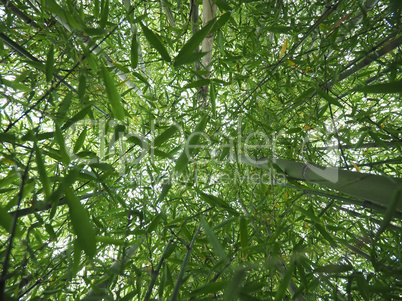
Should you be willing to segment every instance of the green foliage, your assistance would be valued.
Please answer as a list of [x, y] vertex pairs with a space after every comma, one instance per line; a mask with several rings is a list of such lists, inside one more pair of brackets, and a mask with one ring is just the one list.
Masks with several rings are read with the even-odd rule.
[[[382, 1], [367, 10], [372, 1], [341, 1], [326, 10], [324, 2], [266, 1], [213, 0], [217, 13], [208, 24], [202, 24], [202, 14], [214, 7], [202, 7], [203, 1], [139, 1], [135, 0], [53, 1], [7, 1], [1, 4], [0, 148], [0, 300], [258, 300], [398, 300], [402, 294], [400, 252], [402, 229], [401, 179], [402, 123], [401, 107], [400, 6], [398, 1]], [[207, 53], [202, 45], [212, 41], [212, 51]], [[338, 178], [328, 177], [336, 169]]]

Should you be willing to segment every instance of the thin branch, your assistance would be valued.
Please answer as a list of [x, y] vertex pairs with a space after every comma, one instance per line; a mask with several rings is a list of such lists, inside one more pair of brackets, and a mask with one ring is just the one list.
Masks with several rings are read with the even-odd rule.
[[144, 298], [144, 301], [149, 301], [151, 297], [153, 288], [155, 284], [157, 278], [161, 269], [163, 263], [165, 259], [167, 252], [169, 249], [173, 240], [174, 239], [169, 239], [168, 243], [165, 248], [160, 259], [157, 267], [155, 270], [151, 271], [151, 280], [148, 287], [147, 292]]
[[198, 228], [195, 232], [191, 242], [190, 243], [187, 247], [187, 251], [184, 259], [174, 287], [171, 297], [170, 301], [177, 301], [178, 296], [180, 288], [182, 284], [183, 277], [188, 263], [191, 255], [194, 244], [199, 232], [200, 232], [201, 222]]
[[[9, 262], [13, 245], [13, 241], [15, 237], [17, 225], [18, 217], [19, 216], [15, 215], [13, 217], [10, 234], [9, 243], [5, 252], [3, 267], [0, 279], [0, 301], [6, 300], [5, 291], [7, 278], [7, 274], [9, 266]], [[21, 204], [23, 197], [24, 188], [26, 180], [27, 180], [30, 163], [35, 149], [32, 149], [29, 156], [27, 164], [25, 168], [24, 172], [21, 177], [20, 189], [18, 194], [17, 209], [18, 210]]]

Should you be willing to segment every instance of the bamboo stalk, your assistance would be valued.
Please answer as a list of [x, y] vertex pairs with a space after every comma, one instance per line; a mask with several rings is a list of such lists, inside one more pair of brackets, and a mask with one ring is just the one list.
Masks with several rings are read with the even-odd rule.
[[[359, 198], [387, 208], [392, 199], [394, 192], [402, 187], [402, 179], [378, 175], [361, 173], [343, 170], [333, 167], [325, 167], [314, 164], [271, 158], [261, 158], [254, 160], [248, 156], [243, 155], [239, 155], [238, 159], [241, 163], [266, 170], [270, 170], [269, 164], [273, 164], [278, 167], [284, 175], [290, 179], [298, 181], [304, 181], [316, 184], [320, 186], [339, 191], [339, 192]], [[399, 195], [396, 207], [397, 210], [402, 211], [402, 195]]]

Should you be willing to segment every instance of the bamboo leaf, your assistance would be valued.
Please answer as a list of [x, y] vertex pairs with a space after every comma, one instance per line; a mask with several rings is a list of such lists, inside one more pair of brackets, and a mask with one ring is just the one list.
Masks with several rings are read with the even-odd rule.
[[214, 252], [220, 259], [221, 260], [225, 261], [227, 260], [227, 256], [221, 244], [218, 239], [209, 225], [204, 219], [205, 218], [201, 218], [201, 224], [206, 234], [208, 240], [211, 245]]
[[207, 294], [213, 294], [223, 290], [227, 285], [228, 282], [226, 281], [219, 281], [217, 282], [210, 282], [205, 284], [190, 292], [189, 296], [193, 297], [206, 295]]
[[89, 219], [89, 215], [87, 211], [80, 202], [80, 201], [75, 195], [72, 189], [69, 185], [65, 185], [64, 189], [69, 210], [70, 214], [70, 218], [74, 233], [77, 235], [77, 241], [81, 249], [85, 252], [88, 257], [93, 258], [96, 253], [96, 237]]
[[80, 134], [77, 139], [73, 149], [73, 152], [76, 153], [80, 150], [84, 143], [86, 138], [87, 132], [87, 128], [85, 128]]
[[319, 267], [314, 270], [315, 273], [344, 273], [353, 270], [353, 267], [350, 265], [328, 265], [320, 267]]
[[58, 124], [56, 122], [55, 127], [55, 139], [59, 146], [60, 156], [61, 156], [61, 160], [65, 166], [69, 166], [68, 165], [70, 162], [70, 158], [68, 154], [66, 149], [65, 138]]
[[244, 251], [248, 246], [248, 235], [247, 226], [247, 222], [245, 218], [241, 218], [240, 221], [240, 236], [241, 246], [243, 250]]
[[110, 0], [105, 0], [101, 2], [104, 3], [104, 4], [101, 9], [101, 13], [100, 24], [99, 23], [100, 28], [105, 28], [108, 18], [109, 14], [109, 10]]
[[154, 147], [158, 147], [169, 139], [177, 132], [178, 128], [178, 126], [174, 125], [172, 125], [162, 133], [155, 138], [154, 143], [153, 142]]
[[171, 60], [167, 50], [161, 41], [160, 37], [151, 30], [145, 26], [141, 21], [140, 23], [141, 27], [144, 34], [146, 38], [151, 45], [153, 47], [158, 51], [161, 56], [166, 62], [170, 62]]
[[138, 63], [139, 59], [139, 55], [138, 50], [139, 52], [139, 46], [138, 41], [137, 32], [135, 31], [132, 38], [131, 49], [131, 66], [133, 69], [137, 68]]
[[86, 87], [86, 77], [84, 73], [85, 72], [82, 72], [79, 77], [79, 82], [78, 91], [77, 96], [78, 94], [78, 99], [82, 102], [84, 98]]
[[220, 30], [229, 20], [231, 16], [231, 13], [229, 12], [227, 12], [223, 14], [217, 19], [212, 20], [209, 22], [213, 23], [213, 27], [211, 29], [210, 34], [214, 33]]
[[172, 185], [169, 183], [162, 185], [162, 190], [160, 196], [159, 194], [158, 203], [161, 203], [163, 200], [167, 195]]
[[193, 35], [186, 43], [179, 52], [176, 58], [174, 59], [176, 60], [180, 59], [181, 56], [187, 55], [191, 53], [201, 44], [204, 39], [209, 33], [211, 29], [213, 26], [213, 21], [212, 21], [207, 24], [200, 30], [193, 34]]
[[402, 93], [402, 79], [398, 81], [392, 82], [367, 86], [363, 87], [359, 87], [352, 90], [355, 91], [362, 92], [371, 94], [372, 93]]
[[229, 10], [229, 11], [233, 8], [231, 8], [226, 0], [216, 0], [214, 1], [221, 11], [224, 10]]
[[0, 226], [2, 226], [7, 232], [11, 233], [12, 220], [12, 216], [2, 207], [0, 205]]
[[391, 201], [388, 206], [384, 217], [380, 225], [380, 228], [376, 234], [376, 238], [374, 239], [378, 240], [380, 236], [387, 228], [390, 223], [395, 212], [398, 204], [400, 193], [401, 195], [401, 188], [396, 190], [395, 191], [392, 197]]
[[[184, 169], [187, 165], [189, 161], [188, 155], [187, 154], [191, 155], [194, 153], [194, 149], [191, 146], [193, 146], [197, 145], [200, 138], [200, 133], [201, 135], [204, 131], [208, 120], [208, 116], [204, 115], [201, 119], [199, 123], [196, 127], [191, 138], [186, 141], [185, 149], [184, 149], [182, 153], [176, 161], [175, 170], [178, 171], [183, 171]], [[188, 150], [187, 147], [190, 146], [190, 147]]]
[[295, 106], [296, 106], [303, 102], [308, 98], [310, 97], [315, 93], [316, 89], [314, 88], [310, 88], [305, 91], [298, 97], [293, 102]]
[[246, 270], [243, 268], [239, 268], [234, 274], [232, 278], [228, 283], [225, 289], [225, 291], [223, 297], [223, 301], [228, 301], [237, 300], [240, 292], [241, 286], [246, 274]]
[[289, 41], [287, 40], [286, 40], [283, 45], [281, 49], [279, 57], [282, 57], [286, 51]]
[[112, 78], [112, 77], [107, 69], [103, 64], [101, 67], [101, 72], [105, 86], [106, 91], [110, 104], [113, 114], [118, 120], [123, 120], [125, 116], [125, 112], [122, 104], [120, 95], [117, 90], [116, 86]]
[[333, 238], [331, 236], [321, 224], [317, 223], [315, 225], [316, 228], [324, 238], [324, 239], [328, 241], [332, 247], [337, 247], [337, 245]]
[[157, 214], [149, 225], [146, 231], [148, 234], [153, 232], [158, 226], [162, 217], [162, 214], [160, 213], [158, 214]]
[[206, 194], [201, 191], [197, 188], [195, 188], [196, 192], [200, 195], [200, 197], [210, 205], [213, 207], [230, 208], [230, 206], [225, 202], [221, 199], [212, 195]]
[[99, 242], [107, 244], [120, 245], [125, 245], [125, 243], [124, 239], [119, 239], [113, 238], [109, 236], [96, 236], [96, 241]]
[[59, 115], [63, 115], [68, 111], [71, 104], [72, 99], [73, 95], [71, 91], [69, 91], [59, 105], [58, 112]]
[[40, 180], [42, 184], [46, 197], [47, 198], [49, 198], [51, 193], [50, 191], [50, 187], [47, 173], [43, 159], [41, 152], [36, 143], [35, 144], [34, 148], [35, 148], [36, 161], [39, 177]]
[[377, 144], [378, 142], [378, 144], [386, 149], [390, 148], [389, 147], [385, 142], [384, 144], [384, 141], [380, 138], [378, 136], [375, 132], [369, 131], [368, 132], [368, 133], [373, 139]]
[[275, 300], [278, 301], [282, 300], [290, 283], [294, 271], [295, 265], [294, 261], [292, 258], [283, 277], [275, 296]]
[[194, 81], [185, 85], [182, 89], [194, 88], [201, 87], [207, 85], [209, 85], [210, 81], [209, 79], [203, 79], [195, 81]]
[[328, 101], [329, 104], [332, 104], [337, 106], [341, 108], [343, 108], [342, 104], [337, 100], [328, 94], [324, 92], [323, 91], [318, 89], [317, 92], [317, 94], [323, 98]]
[[47, 82], [51, 82], [53, 78], [54, 62], [54, 49], [53, 44], [51, 44], [47, 53], [46, 65], [45, 66], [46, 76], [46, 80]]
[[174, 60], [173, 66], [176, 67], [183, 65], [191, 64], [197, 61], [202, 60], [200, 59], [208, 53], [209, 52], [191, 52], [193, 53], [186, 54], [179, 56], [177, 56]]
[[210, 97], [211, 107], [213, 115], [214, 116], [216, 116], [216, 87], [214, 83], [212, 81], [210, 84]]

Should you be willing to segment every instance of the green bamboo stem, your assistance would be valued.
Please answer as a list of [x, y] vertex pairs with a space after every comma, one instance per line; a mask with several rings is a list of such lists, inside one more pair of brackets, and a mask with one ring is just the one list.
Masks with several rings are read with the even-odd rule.
[[177, 299], [182, 282], [186, 267], [190, 258], [195, 241], [197, 236], [200, 231], [201, 224], [200, 224], [193, 237], [191, 242], [190, 243], [187, 247], [187, 251], [184, 259], [173, 290], [170, 301], [177, 301]]
[[144, 301], [149, 301], [151, 297], [152, 291], [161, 268], [166, 256], [166, 254], [170, 247], [173, 241], [173, 239], [170, 239], [163, 252], [158, 264], [157, 268], [153, 271], [151, 273], [151, 280], [149, 284], [147, 292], [145, 296]]
[[[248, 156], [243, 155], [239, 155], [238, 159], [241, 163], [263, 169], [270, 170], [269, 164], [273, 164], [279, 167], [282, 173], [290, 179], [298, 181], [304, 181], [341, 192], [348, 195], [356, 197], [363, 200], [367, 200], [382, 207], [388, 207], [396, 190], [402, 187], [402, 179], [378, 175], [361, 173], [350, 171], [342, 170], [338, 168], [321, 166], [309, 163], [302, 163], [294, 161], [270, 158], [262, 158], [254, 160]], [[402, 212], [402, 195], [399, 195], [397, 202], [396, 209]]]

